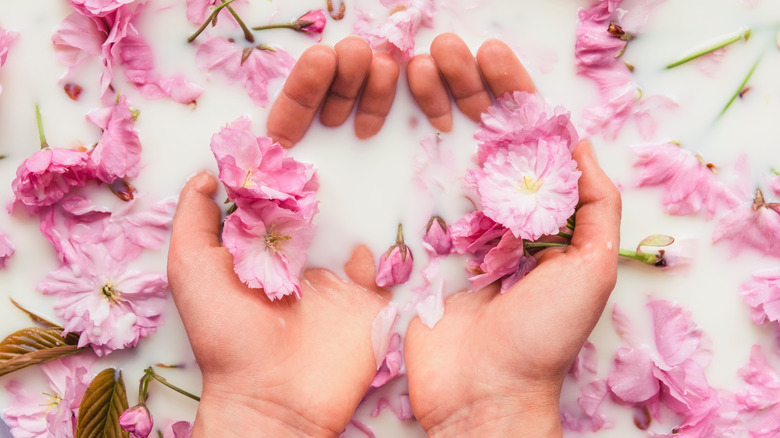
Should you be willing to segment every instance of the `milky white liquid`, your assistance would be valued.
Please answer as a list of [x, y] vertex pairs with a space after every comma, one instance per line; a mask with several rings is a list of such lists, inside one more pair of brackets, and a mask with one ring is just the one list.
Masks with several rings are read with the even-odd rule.
[[[744, 28], [780, 24], [780, 3], [762, 0], [752, 9], [737, 0], [668, 0], [653, 8], [640, 37], [631, 42], [623, 58], [635, 66], [635, 76], [645, 96], [664, 94], [674, 98], [680, 107], [661, 115], [654, 141], [676, 140], [726, 169], [743, 153], [749, 156], [756, 178], [769, 167], [780, 167], [777, 139], [780, 135], [780, 98], [776, 78], [780, 60], [773, 30], [757, 30], [749, 42], [736, 43], [708, 77], [693, 63], [666, 72], [663, 65]], [[456, 154], [457, 171], [427, 193], [414, 184], [411, 163], [425, 134], [434, 132], [411, 99], [402, 74], [394, 106], [381, 133], [367, 142], [355, 140], [350, 123], [334, 130], [314, 124], [302, 142], [290, 152], [297, 158], [318, 165], [320, 210], [315, 220], [319, 230], [309, 255], [309, 264], [340, 272], [354, 244], [363, 242], [377, 255], [394, 242], [396, 225], [402, 222], [416, 261], [413, 279], [394, 290], [394, 300], [403, 310], [411, 298], [411, 289], [421, 284], [419, 272], [427, 260], [419, 239], [432, 212], [452, 222], [471, 209], [459, 187], [476, 146], [472, 136], [475, 124], [456, 114], [454, 131], [441, 135], [441, 147]], [[714, 357], [706, 372], [712, 387], [734, 391], [740, 386], [737, 370], [747, 362], [752, 344], [761, 344], [767, 352], [774, 350], [774, 328], [755, 328], [736, 290], [756, 269], [780, 265], [780, 261], [747, 253], [732, 258], [727, 246], [710, 244], [715, 222], [699, 217], [670, 217], [661, 211], [659, 190], [632, 188], [636, 174], [628, 145], [642, 142], [630, 121], [615, 141], [592, 138], [601, 164], [623, 191], [622, 247], [631, 249], [646, 235], [657, 233], [696, 239], [697, 259], [685, 274], [669, 274], [630, 262], [622, 263], [616, 288], [605, 313], [590, 338], [599, 352], [599, 377], [606, 377], [620, 342], [609, 320], [612, 303], [620, 303], [649, 343], [653, 341], [646, 303], [649, 296], [679, 302], [713, 341]], [[117, 68], [114, 84], [142, 114], [135, 125], [144, 146], [142, 175], [133, 181], [145, 203], [176, 195], [188, 177], [202, 169], [217, 170], [209, 147], [210, 137], [226, 124], [245, 114], [251, 118], [254, 132], [262, 136], [268, 109], [254, 106], [240, 84], [228, 84], [221, 74], [201, 72], [194, 65], [195, 47], [184, 42], [195, 27], [186, 22], [183, 1], [152, 0], [139, 27], [154, 48], [158, 69], [163, 74], [183, 73], [206, 90], [195, 109], [166, 100], [149, 101], [138, 95]], [[70, 11], [65, 1], [43, 0], [36, 2], [0, 2], [0, 26], [21, 33], [0, 73], [0, 156], [0, 206], [11, 200], [10, 185], [18, 165], [39, 148], [33, 105], [40, 105], [49, 144], [62, 147], [94, 143], [101, 134], [83, 116], [98, 105], [98, 62], [86, 62], [75, 79], [86, 89], [77, 103], [68, 98], [56, 80], [66, 70], [54, 60], [51, 36], [55, 27]], [[441, 6], [433, 29], [422, 29], [417, 37], [417, 52], [424, 52], [437, 34], [451, 30], [461, 35], [474, 52], [486, 38], [499, 37], [515, 49], [531, 73], [539, 90], [553, 103], [569, 107], [575, 124], [597, 97], [593, 83], [576, 76], [573, 59], [577, 11], [586, 1], [453, 0]], [[52, 298], [35, 291], [36, 284], [58, 265], [52, 248], [38, 230], [38, 221], [21, 212], [0, 215], [0, 230], [9, 234], [18, 250], [0, 276], [0, 336], [31, 325], [25, 316], [6, 303], [9, 296], [31, 310], [54, 320]], [[115, 351], [95, 368], [119, 366], [123, 371], [131, 406], [137, 399], [137, 382], [144, 368], [157, 362], [186, 365], [184, 369], [159, 371], [175, 384], [199, 394], [201, 382], [182, 325], [171, 300], [164, 325], [132, 351]], [[399, 423], [388, 409], [375, 419], [367, 417], [379, 397], [406, 393], [403, 378], [364, 402], [356, 417], [371, 426], [378, 437], [425, 436], [414, 422]], [[242, 14], [250, 26], [292, 20], [305, 11], [324, 7], [324, 1], [304, 0], [256, 2]], [[167, 420], [193, 420], [198, 404], [153, 383], [149, 406], [159, 426]], [[347, 2], [347, 18], [340, 22], [328, 21], [323, 42], [333, 44], [351, 33], [352, 6], [372, 11], [379, 21], [387, 14], [375, 1]], [[606, 402], [603, 409], [615, 427], [592, 435], [600, 437], [645, 436], [633, 424], [631, 411]], [[282, 47], [297, 58], [313, 40], [283, 29], [258, 34], [259, 41]], [[716, 117], [764, 47], [769, 47], [751, 82], [751, 90], [716, 123]], [[444, 292], [451, 293], [469, 286], [459, 258], [451, 258]], [[0, 385], [17, 378], [32, 390], [43, 389], [42, 374], [34, 367], [0, 379]], [[164, 251], [149, 251], [132, 266], [164, 273]], [[563, 402], [572, 402], [579, 395], [575, 384], [566, 381]], [[654, 423], [650, 429], [665, 433], [674, 422]], [[7, 406], [10, 397], [0, 389], [0, 406]], [[399, 326], [403, 329], [412, 315], [406, 311]], [[627, 0], [622, 7], [630, 10], [638, 2]], [[281, 85], [277, 80], [271, 91], [277, 93]], [[362, 436], [352, 430], [347, 436]]]

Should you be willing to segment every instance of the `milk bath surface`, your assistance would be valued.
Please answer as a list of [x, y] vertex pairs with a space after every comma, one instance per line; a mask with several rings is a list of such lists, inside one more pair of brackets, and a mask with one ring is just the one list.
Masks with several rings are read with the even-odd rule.
[[[688, 268], [664, 271], [632, 261], [621, 262], [616, 288], [591, 338], [599, 362], [593, 380], [608, 378], [618, 349], [625, 346], [611, 320], [615, 305], [630, 317], [642, 345], [656, 349], [648, 300], [666, 300], [679, 304], [712, 344], [712, 359], [705, 369], [707, 381], [714, 389], [738, 393], [747, 387], [739, 372], [748, 362], [752, 346], [759, 344], [773, 369], [780, 369], [775, 322], [756, 327], [739, 290], [755, 271], [780, 267], [780, 256], [747, 249], [737, 252], [726, 242], [712, 243], [712, 236], [724, 211], [710, 218], [702, 213], [675, 217], [663, 211], [661, 187], [635, 187], [639, 175], [631, 145], [676, 142], [718, 167], [721, 182], [741, 181], [752, 191], [761, 186], [768, 203], [780, 200], [766, 182], [772, 168], [780, 168], [775, 139], [780, 138], [778, 91], [774, 81], [780, 59], [775, 26], [780, 23], [780, 5], [768, 0], [741, 2], [737, 0], [643, 2], [626, 0], [621, 5], [626, 30], [639, 29], [619, 59], [633, 65], [633, 79], [644, 97], [665, 96], [675, 103], [652, 113], [657, 129], [644, 139], [637, 119], [629, 118], [614, 138], [596, 133], [591, 138], [601, 165], [623, 193], [622, 248], [632, 249], [646, 236], [660, 233], [688, 243], [693, 258]], [[354, 243], [363, 242], [377, 255], [394, 242], [397, 224], [403, 223], [407, 243], [416, 257], [411, 281], [392, 290], [402, 315], [398, 326], [402, 332], [414, 312], [406, 310], [426, 260], [420, 237], [433, 212], [452, 222], [473, 208], [460, 188], [476, 147], [473, 122], [456, 113], [453, 132], [439, 135], [440, 156], [428, 170], [429, 190], [421, 190], [411, 163], [420, 157], [423, 136], [435, 133], [411, 98], [402, 74], [393, 108], [380, 134], [364, 142], [354, 138], [351, 120], [338, 129], [324, 128], [315, 121], [303, 140], [289, 152], [297, 159], [318, 166], [320, 211], [314, 220], [319, 229], [309, 253], [308, 266], [323, 266], [340, 274]], [[147, 100], [126, 79], [121, 67], [115, 69], [112, 84], [140, 113], [134, 125], [143, 146], [139, 176], [131, 179], [142, 207], [177, 194], [188, 177], [204, 168], [216, 173], [216, 163], [209, 148], [210, 137], [223, 126], [246, 114], [256, 135], [263, 135], [266, 117], [282, 80], [270, 81], [268, 106], [255, 105], [240, 82], [230, 83], [223, 74], [198, 69], [195, 60], [196, 47], [185, 40], [198, 27], [187, 21], [183, 1], [147, 1], [136, 27], [152, 48], [157, 72], [164, 76], [180, 74], [205, 90], [194, 105], [179, 104], [169, 99]], [[18, 34], [0, 71], [0, 179], [0, 204], [7, 205], [12, 199], [11, 183], [19, 165], [39, 148], [34, 106], [40, 107], [47, 140], [54, 147], [90, 146], [101, 138], [100, 128], [84, 119], [89, 111], [101, 107], [99, 86], [100, 62], [94, 57], [83, 62], [69, 80], [85, 88], [77, 100], [69, 98], [58, 80], [68, 68], [57, 61], [51, 40], [54, 30], [72, 11], [69, 2], [49, 0], [37, 3], [3, 2], [0, 6], [0, 27]], [[425, 53], [436, 34], [456, 31], [474, 52], [485, 39], [500, 38], [514, 49], [534, 79], [539, 92], [554, 105], [565, 105], [582, 131], [586, 112], [600, 101], [596, 83], [576, 74], [575, 47], [578, 10], [590, 6], [589, 2], [473, 1], [438, 2], [432, 29], [421, 27], [415, 38], [415, 53]], [[59, 266], [55, 252], [39, 230], [39, 221], [18, 208], [13, 214], [0, 214], [0, 232], [8, 234], [17, 251], [0, 272], [0, 332], [3, 336], [32, 325], [25, 315], [12, 307], [8, 298], [55, 322], [54, 297], [35, 290], [40, 281]], [[112, 366], [122, 369], [131, 406], [137, 401], [136, 383], [147, 366], [163, 363], [182, 367], [156, 370], [170, 381], [196, 394], [200, 392], [200, 377], [174, 304], [167, 298], [162, 323], [152, 335], [140, 339], [136, 348], [116, 351], [99, 360], [96, 371]], [[403, 377], [367, 397], [354, 418], [370, 427], [378, 437], [425, 436], [415, 421], [399, 422], [389, 408], [372, 418], [371, 414], [383, 397], [392, 405], [407, 391]], [[565, 430], [565, 436], [625, 437], [670, 432], [683, 420], [665, 408], [644, 432], [634, 425], [636, 411], [606, 399], [599, 411], [613, 427], [593, 433]], [[276, 1], [247, 4], [238, 9], [249, 26], [292, 21], [308, 10], [325, 8], [325, 1]], [[197, 403], [158, 385], [151, 388], [148, 406], [159, 428], [170, 421], [194, 419]], [[376, 27], [388, 14], [378, 2], [362, 0], [348, 3], [343, 21], [327, 20], [321, 42], [332, 45], [353, 32], [358, 9], [367, 13]], [[316, 39], [281, 28], [256, 33], [257, 40], [284, 50], [296, 59]], [[735, 42], [720, 52], [667, 70], [664, 65], [747, 29], [754, 29], [750, 40]], [[33, 394], [49, 391], [44, 376], [35, 366], [0, 378], [2, 386], [15, 379]], [[469, 287], [463, 258], [450, 257], [446, 264], [445, 294]], [[146, 250], [133, 264], [138, 270], [165, 273], [167, 241], [160, 250]], [[582, 386], [589, 382], [566, 379], [561, 405], [575, 407]], [[122, 204], [102, 188], [95, 191], [108, 206]], [[745, 154], [748, 172], [739, 175], [736, 164]], [[0, 406], [9, 406], [12, 398], [8, 391], [1, 391]], [[721, 111], [737, 91], [744, 91], [721, 116]], [[345, 436], [365, 436], [351, 425]], [[740, 86], [753, 65], [755, 69], [746, 86]], [[240, 41], [240, 29], [227, 32]]]

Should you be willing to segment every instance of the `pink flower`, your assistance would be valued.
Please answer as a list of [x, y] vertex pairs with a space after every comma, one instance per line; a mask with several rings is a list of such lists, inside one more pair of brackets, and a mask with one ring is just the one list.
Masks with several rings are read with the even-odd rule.
[[749, 421], [744, 421], [749, 427], [750, 436], [760, 438], [770, 438], [777, 435], [780, 430], [780, 375], [771, 367], [759, 345], [754, 345], [751, 350], [749, 363], [739, 370], [739, 374], [748, 386], [744, 389], [737, 392], [735, 396], [739, 411], [748, 415]]
[[258, 205], [252, 208], [240, 208], [225, 219], [223, 234], [223, 244], [234, 257], [234, 269], [241, 281], [253, 288], [262, 288], [270, 300], [280, 299], [288, 294], [300, 299], [301, 293], [299, 278], [306, 259], [306, 253], [314, 234], [314, 227], [309, 219], [299, 213], [283, 208], [270, 201], [258, 201]]
[[180, 74], [170, 77], [162, 77], [155, 70], [154, 58], [151, 48], [134, 27], [132, 28], [119, 46], [118, 54], [123, 66], [125, 75], [129, 81], [148, 99], [159, 99], [165, 97], [170, 98], [176, 102], [184, 104], [194, 104], [203, 92], [202, 88], [190, 82]]
[[390, 381], [402, 375], [401, 370], [403, 366], [403, 355], [401, 349], [402, 342], [400, 333], [393, 333], [389, 340], [387, 347], [387, 351], [378, 369], [376, 374], [371, 383], [371, 388], [378, 388], [384, 385]]
[[579, 68], [610, 65], [614, 63], [617, 56], [624, 50], [627, 43], [628, 37], [619, 26], [610, 23], [610, 12], [606, 10], [607, 2], [603, 2], [590, 9], [578, 11], [579, 20], [576, 33], [577, 37], [575, 45], [575, 51], [576, 63]]
[[12, 182], [12, 188], [15, 196], [14, 203], [21, 203], [29, 213], [38, 213], [41, 209], [58, 201], [73, 187], [83, 186], [91, 175], [88, 161], [90, 157], [87, 153], [75, 150], [56, 148], [46, 148], [36, 152], [21, 164], [17, 170], [16, 177]]
[[354, 28], [356, 34], [367, 38], [373, 49], [378, 49], [384, 47], [386, 51], [402, 62], [410, 60], [414, 54], [415, 41], [414, 39], [421, 26], [432, 28], [436, 7], [435, 0], [382, 0], [382, 4], [391, 11], [389, 18], [375, 29], [372, 29], [364, 14], [360, 14]]
[[319, 41], [321, 41], [322, 37], [321, 35], [325, 27], [327, 19], [325, 12], [321, 9], [310, 11], [298, 18], [294, 24], [301, 28], [295, 27], [295, 29], [308, 34]]
[[319, 187], [316, 177], [316, 169], [311, 165], [301, 163], [288, 156], [285, 149], [268, 137], [255, 137], [249, 129], [250, 121], [243, 116], [225, 127], [212, 137], [211, 148], [217, 160], [220, 172], [219, 179], [224, 183], [229, 198], [240, 206], [249, 205], [258, 200], [274, 200], [286, 208], [303, 213], [304, 217], [310, 217], [316, 205], [314, 195]]
[[455, 250], [460, 254], [465, 254], [470, 253], [474, 254], [485, 253], [495, 246], [505, 233], [506, 229], [484, 214], [484, 212], [478, 210], [469, 213], [461, 219], [450, 225], [450, 229]]
[[452, 236], [445, 222], [441, 217], [435, 216], [430, 219], [426, 228], [426, 232], [423, 238], [423, 247], [432, 255], [444, 256], [448, 255], [452, 252], [453, 248]]
[[128, 268], [125, 264], [114, 261], [101, 246], [84, 244], [82, 248], [84, 257], [81, 261], [65, 265], [50, 273], [38, 286], [43, 293], [57, 295], [57, 300], [54, 306], [55, 313], [65, 320], [64, 333], [80, 333], [79, 347], [90, 345], [99, 356], [105, 355], [114, 350], [135, 346], [139, 339], [153, 333], [162, 321], [162, 315], [167, 299], [167, 281], [165, 276], [157, 274], [144, 274]]
[[114, 11], [123, 5], [131, 3], [136, 0], [70, 0], [73, 7], [83, 15], [87, 16], [102, 17]]
[[706, 164], [701, 157], [673, 144], [632, 146], [637, 156], [634, 166], [641, 170], [637, 184], [638, 187], [661, 186], [665, 189], [662, 201], [665, 211], [673, 215], [690, 215], [704, 209], [710, 217], [715, 214], [721, 206], [733, 209], [739, 202], [733, 192], [717, 179], [710, 164]]
[[535, 259], [531, 256], [526, 257], [522, 239], [516, 237], [507, 230], [501, 238], [497, 245], [488, 251], [479, 267], [479, 274], [470, 278], [472, 290], [480, 290], [497, 280], [502, 279], [501, 293], [505, 292], [521, 279], [536, 266]]
[[0, 232], [0, 270], [4, 269], [6, 266], [9, 258], [13, 255], [15, 251], [14, 247], [12, 243], [6, 234]]
[[776, 322], [780, 322], [780, 269], [774, 268], [755, 272], [752, 279], [741, 284], [739, 293], [745, 302], [751, 309], [751, 317], [756, 325], [762, 325], [769, 321]]
[[88, 354], [80, 354], [45, 363], [39, 366], [48, 379], [49, 392], [32, 394], [24, 389], [20, 383], [12, 380], [6, 386], [6, 391], [14, 396], [10, 405], [3, 410], [2, 417], [14, 437], [37, 437], [46, 436], [50, 437], [73, 438], [75, 429], [77, 412], [84, 394], [94, 374], [91, 369], [95, 358]]
[[399, 284], [405, 283], [409, 278], [411, 274], [413, 266], [413, 257], [411, 251], [404, 243], [402, 229], [399, 224], [396, 244], [391, 246], [383, 255], [380, 255], [376, 278], [376, 284], [380, 287], [390, 287]]
[[780, 257], [780, 203], [769, 203], [765, 202], [762, 191], [758, 190], [751, 204], [744, 203], [727, 212], [716, 225], [712, 238], [714, 243], [725, 240], [730, 242], [734, 253], [738, 253], [748, 246], [758, 250], [766, 255]]
[[148, 409], [143, 404], [139, 404], [124, 411], [119, 418], [119, 424], [124, 430], [130, 433], [135, 437], [140, 438], [147, 438], [151, 432], [153, 427], [153, 419]]
[[190, 438], [192, 431], [192, 424], [186, 421], [179, 421], [171, 424], [163, 433], [163, 438]]
[[141, 150], [142, 146], [137, 132], [134, 127], [135, 120], [124, 95], [120, 95], [116, 104], [92, 112], [87, 115], [87, 119], [94, 123], [103, 130], [102, 138], [90, 153], [90, 166], [94, 169], [96, 177], [106, 183], [111, 183], [117, 178], [134, 177], [138, 176]]
[[[10, 47], [15, 40], [18, 35], [14, 32], [7, 31], [0, 26], [0, 68], [4, 65], [7, 59], [8, 52]], [[0, 95], [2, 92], [2, 86], [0, 83]]]
[[225, 74], [230, 81], [240, 80], [255, 105], [264, 106], [268, 104], [268, 87], [271, 80], [285, 77], [290, 71], [295, 62], [294, 58], [281, 49], [241, 49], [234, 44], [220, 37], [215, 37], [199, 46], [196, 53], [196, 62], [199, 68], [206, 70], [217, 70]]

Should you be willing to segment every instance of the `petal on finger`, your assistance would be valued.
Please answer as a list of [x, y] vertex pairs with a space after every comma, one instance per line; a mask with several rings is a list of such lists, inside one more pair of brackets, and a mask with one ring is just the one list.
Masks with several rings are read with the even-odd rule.
[[355, 122], [355, 132], [358, 138], [363, 139], [369, 138], [379, 132], [392, 105], [395, 96], [397, 83], [400, 72], [400, 68], [397, 61], [391, 56], [385, 53], [374, 54], [367, 80], [359, 100]]
[[415, 100], [432, 125], [437, 129], [443, 132], [449, 132], [452, 128], [452, 112], [450, 98], [435, 62], [430, 55], [417, 55], [407, 64], [407, 77], [410, 90]]
[[342, 125], [352, 112], [361, 89], [367, 78], [372, 60], [372, 51], [369, 45], [363, 38], [352, 36], [337, 43], [334, 48], [337, 56], [337, 64], [336, 75], [320, 111], [320, 120], [323, 125], [332, 127]]
[[315, 45], [306, 50], [295, 65], [285, 83], [281, 93], [275, 102], [269, 114], [267, 122], [267, 134], [285, 147], [291, 147], [300, 140], [308, 129], [334, 78], [336, 71], [337, 60], [335, 51], [327, 45]]
[[485, 42], [479, 49], [476, 57], [479, 68], [493, 95], [497, 98], [503, 97], [507, 93], [518, 91], [534, 92], [535, 87], [529, 74], [511, 48], [501, 41], [493, 39]]
[[477, 63], [468, 47], [462, 39], [453, 33], [444, 33], [435, 38], [431, 45], [431, 54], [452, 95], [458, 107], [466, 116], [475, 121], [479, 121], [481, 113], [485, 111], [492, 103], [480, 73]]

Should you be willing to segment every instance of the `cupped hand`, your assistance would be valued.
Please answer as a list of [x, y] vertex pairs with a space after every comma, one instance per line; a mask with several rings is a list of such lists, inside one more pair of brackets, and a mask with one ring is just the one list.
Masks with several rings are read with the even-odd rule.
[[[506, 293], [501, 295], [496, 284], [471, 294], [463, 292], [448, 299], [443, 318], [430, 330], [416, 318], [408, 328], [404, 349], [412, 408], [417, 419], [430, 436], [502, 436], [547, 437], [561, 434], [558, 407], [561, 387], [566, 373], [601, 315], [616, 281], [621, 207], [619, 192], [598, 165], [588, 142], [579, 143], [573, 155], [582, 173], [579, 183], [580, 204], [576, 214], [576, 224], [570, 247], [545, 250], [540, 256], [538, 266]], [[413, 92], [434, 125], [447, 122], [450, 110], [441, 102], [447, 97], [445, 85], [430, 72], [431, 62], [438, 68], [457, 104], [467, 115], [490, 104], [491, 97], [478, 79], [481, 73], [495, 97], [517, 89], [532, 91], [534, 86], [519, 61], [503, 43], [490, 40], [481, 47], [475, 63], [465, 44], [451, 33], [436, 38], [431, 49], [432, 57], [409, 63], [409, 81]], [[427, 96], [415, 91], [415, 83], [422, 80], [412, 68], [418, 68], [445, 89], [444, 94]], [[501, 73], [514, 70], [512, 76]], [[463, 69], [457, 68], [456, 57]], [[449, 51], [436, 50], [447, 46]]]

